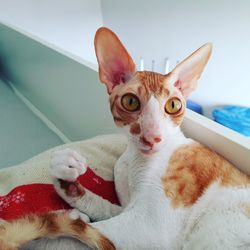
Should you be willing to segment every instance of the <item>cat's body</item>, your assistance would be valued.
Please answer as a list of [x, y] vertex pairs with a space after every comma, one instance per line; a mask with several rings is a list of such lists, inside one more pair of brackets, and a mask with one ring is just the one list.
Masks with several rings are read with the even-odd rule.
[[[173, 147], [169, 148], [167, 147], [150, 158], [141, 156], [133, 144], [130, 144], [127, 149], [118, 161], [115, 167], [115, 175], [116, 189], [121, 201], [122, 206], [125, 208], [124, 212], [110, 220], [108, 224], [110, 239], [114, 242], [118, 249], [180, 249], [176, 247], [182, 240], [180, 232], [183, 231], [185, 223], [184, 223], [188, 210], [184, 209], [177, 211], [172, 208], [170, 200], [167, 199], [163, 188], [161, 184], [161, 179], [166, 170], [166, 166], [173, 151]], [[121, 232], [118, 237], [112, 232], [115, 228]], [[105, 231], [107, 236], [108, 229], [96, 226], [101, 230]], [[124, 221], [123, 226], [119, 221]], [[185, 143], [190, 143], [188, 139]], [[169, 216], [165, 216], [166, 212]], [[124, 179], [125, 175], [128, 177]]]
[[[244, 208], [243, 204], [249, 204], [250, 198], [250, 188], [235, 189], [235, 187], [224, 187], [219, 184], [220, 180], [214, 182], [206, 191], [196, 204], [190, 207], [175, 209], [171, 204], [171, 199], [166, 199], [165, 191], [159, 183], [167, 170], [167, 166], [174, 149], [164, 148], [162, 152], [152, 158], [138, 157], [140, 155], [131, 144], [117, 162], [115, 166], [115, 174], [116, 190], [122, 205], [125, 209], [123, 213], [107, 221], [92, 224], [102, 232], [116, 245], [117, 249], [180, 249], [183, 245], [186, 235], [190, 235], [190, 232], [198, 222], [196, 218], [208, 216], [210, 223], [207, 224], [215, 233], [209, 235], [210, 240], [209, 245], [200, 245], [200, 249], [240, 249], [248, 249], [247, 240], [250, 242], [249, 233], [244, 232], [244, 230], [250, 229], [250, 221], [244, 213]], [[69, 249], [85, 249], [82, 245], [69, 239], [63, 239], [63, 245], [59, 243], [61, 239], [56, 242], [45, 240], [43, 245], [41, 241], [39, 249]], [[186, 145], [196, 148], [197, 144], [191, 140], [183, 138], [176, 146], [179, 147]], [[187, 249], [193, 249], [193, 242], [191, 240]], [[201, 238], [207, 235], [200, 235]], [[166, 153], [171, 151], [171, 155]], [[204, 238], [204, 243], [208, 244]], [[119, 232], [118, 236], [115, 232]], [[194, 241], [199, 242], [195, 238]]]
[[[166, 76], [151, 72], [136, 72], [133, 62], [116, 36], [110, 31], [104, 28], [97, 31], [96, 42], [96, 50], [101, 81], [106, 84], [110, 97], [110, 104], [115, 123], [124, 130], [128, 137], [128, 144], [127, 148], [115, 165], [114, 173], [116, 190], [122, 207], [110, 203], [80, 186], [76, 178], [86, 170], [86, 163], [84, 158], [72, 150], [65, 150], [54, 153], [51, 164], [51, 173], [54, 178], [55, 187], [59, 195], [70, 204], [84, 213], [97, 222], [87, 224], [80, 219], [76, 219], [77, 215], [71, 218], [66, 214], [43, 217], [36, 216], [29, 218], [27, 227], [27, 220], [23, 219], [12, 223], [6, 223], [5, 228], [0, 231], [0, 242], [11, 249], [28, 241], [43, 236], [69, 236], [77, 238], [91, 246], [100, 249], [146, 249], [150, 250], [161, 249], [173, 250], [178, 249], [250, 249], [250, 178], [241, 172], [223, 158], [211, 150], [184, 136], [179, 127], [185, 112], [185, 98], [194, 87], [211, 53], [211, 45], [205, 45], [176, 67], [174, 71]], [[56, 249], [56, 242], [46, 242], [42, 240], [40, 247], [34, 247], [31, 249]], [[78, 249], [85, 249], [84, 244], [78, 245], [69, 239], [64, 244], [73, 244]], [[23, 235], [18, 237], [12, 235], [23, 225]], [[8, 232], [3, 240], [4, 230]]]

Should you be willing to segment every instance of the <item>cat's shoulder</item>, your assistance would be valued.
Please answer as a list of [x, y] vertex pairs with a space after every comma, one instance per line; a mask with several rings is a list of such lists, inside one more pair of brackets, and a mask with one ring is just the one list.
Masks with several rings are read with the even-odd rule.
[[227, 160], [210, 148], [202, 144], [191, 139], [188, 139], [188, 143], [183, 144], [178, 147], [172, 154], [170, 158], [170, 165], [173, 165], [176, 161], [181, 162], [181, 161], [185, 162], [187, 159], [193, 163], [195, 162], [204, 165], [206, 160], [206, 164], [209, 163], [217, 164], [226, 163], [230, 164]]
[[196, 201], [211, 184], [218, 182], [222, 186], [226, 186], [241, 187], [250, 186], [250, 177], [243, 173], [239, 170], [223, 157], [211, 149], [197, 142], [193, 142], [186, 145], [183, 145], [176, 149], [171, 156], [166, 168], [164, 175], [162, 177], [162, 182], [166, 195], [172, 200], [172, 204], [176, 207], [183, 207], [192, 206]]

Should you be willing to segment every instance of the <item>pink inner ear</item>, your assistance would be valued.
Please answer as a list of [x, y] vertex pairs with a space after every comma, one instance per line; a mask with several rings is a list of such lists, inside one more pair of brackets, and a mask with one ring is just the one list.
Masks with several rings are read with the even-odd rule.
[[107, 87], [109, 93], [111, 93], [113, 88], [117, 85], [125, 82], [134, 74], [136, 70], [135, 65], [132, 59], [122, 44], [119, 39], [112, 31], [108, 29], [103, 27], [98, 30], [95, 37], [95, 46], [96, 54], [99, 65], [99, 73], [100, 79]]
[[181, 90], [181, 82], [182, 81], [178, 80], [174, 83], [174, 86], [180, 90]]
[[113, 85], [112, 88], [121, 83], [125, 83], [128, 80], [129, 76], [127, 71], [129, 70], [125, 68], [123, 64], [119, 59], [115, 59], [112, 63], [111, 67], [110, 68], [109, 77], [109, 81], [114, 84]]
[[109, 80], [113, 83], [113, 87], [116, 87], [114, 86], [121, 84], [119, 83], [123, 83], [125, 82], [125, 78], [126, 78], [123, 72], [121, 70], [120, 72], [116, 72], [116, 73], [112, 75], [112, 79]]
[[179, 89], [180, 89], [181, 85], [180, 87], [181, 81], [179, 80], [177, 80], [174, 84], [175, 87]]

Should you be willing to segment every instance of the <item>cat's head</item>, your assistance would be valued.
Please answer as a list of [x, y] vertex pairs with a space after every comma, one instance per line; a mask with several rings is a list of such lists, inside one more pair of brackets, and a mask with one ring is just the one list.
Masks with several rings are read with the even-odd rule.
[[110, 30], [106, 28], [101, 28], [96, 32], [95, 41], [95, 46], [96, 54], [99, 66], [99, 76], [101, 81], [106, 85], [109, 97], [111, 111], [116, 125], [124, 129], [129, 137], [140, 150], [143, 154], [151, 154], [160, 150], [173, 136], [178, 130], [183, 119], [186, 107], [186, 99], [191, 92], [195, 89], [197, 82], [211, 54], [212, 48], [212, 44], [206, 44], [196, 51], [183, 61], [177, 65], [173, 71], [166, 75], [147, 71], [137, 71], [135, 64], [125, 48], [116, 35]]

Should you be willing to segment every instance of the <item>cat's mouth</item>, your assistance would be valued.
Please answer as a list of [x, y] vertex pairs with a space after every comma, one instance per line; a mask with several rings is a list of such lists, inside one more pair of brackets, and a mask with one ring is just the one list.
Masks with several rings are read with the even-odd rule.
[[157, 151], [151, 148], [149, 149], [141, 149], [141, 152], [145, 155], [150, 155], [156, 152]]
[[153, 145], [152, 146], [144, 147], [139, 150], [143, 153], [143, 154], [149, 156], [147, 155], [151, 155], [158, 151]]

